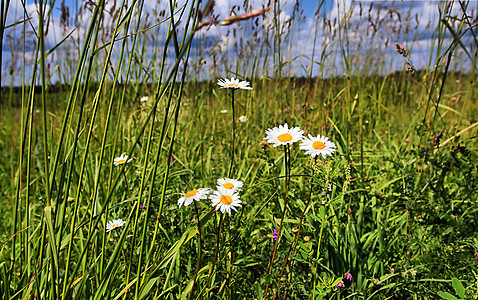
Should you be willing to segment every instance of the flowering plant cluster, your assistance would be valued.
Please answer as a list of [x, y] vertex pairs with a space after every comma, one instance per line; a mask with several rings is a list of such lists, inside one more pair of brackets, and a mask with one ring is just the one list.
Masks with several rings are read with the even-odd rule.
[[[239, 180], [228, 178], [221, 178], [217, 180], [217, 186], [216, 188], [209, 197], [211, 204], [216, 211], [220, 211], [222, 213], [226, 213], [231, 214], [231, 210], [237, 211], [237, 207], [241, 207], [242, 200], [241, 202], [239, 194], [243, 185], [243, 182]], [[203, 199], [207, 199], [211, 192], [211, 188], [197, 188], [199, 189], [194, 189], [182, 194], [182, 196], [178, 201], [179, 207], [189, 205], [195, 201], [199, 201]]]
[[264, 139], [275, 147], [283, 145], [289, 145], [299, 141], [301, 142], [300, 149], [306, 151], [305, 154], [314, 158], [320, 154], [325, 160], [327, 156], [332, 156], [336, 150], [336, 145], [324, 136], [318, 135], [315, 137], [309, 134], [308, 137], [303, 137], [304, 131], [297, 127], [290, 128], [286, 122], [284, 125], [280, 125], [271, 129], [266, 129], [266, 136]]
[[[327, 160], [328, 156], [333, 157], [337, 147], [335, 143], [331, 141], [324, 135], [317, 135], [307, 134], [299, 127], [289, 127], [289, 124], [285, 123], [276, 127], [270, 128], [265, 131], [266, 136], [263, 140], [264, 145], [271, 144], [275, 147], [284, 146], [284, 150], [288, 159], [284, 160], [290, 162], [290, 157], [289, 146], [300, 141], [300, 149], [314, 161], [314, 167], [320, 163], [327, 174], [325, 178], [325, 186], [331, 191], [330, 177], [333, 161]], [[177, 203], [180, 209], [181, 208], [203, 200], [209, 200], [213, 209], [223, 214], [227, 213], [231, 215], [233, 211], [237, 212], [237, 209], [242, 207], [242, 202], [240, 196], [244, 183], [242, 181], [232, 178], [226, 177], [217, 179], [215, 190], [208, 187], [195, 188], [181, 193]], [[229, 168], [229, 174], [231, 174], [234, 167], [234, 145], [235, 127], [234, 92], [240, 89], [245, 90], [252, 90], [249, 82], [233, 78], [229, 79], [219, 79], [217, 83], [221, 88], [231, 89], [232, 117], [233, 128], [232, 133], [231, 154], [231, 164]], [[270, 263], [271, 270], [280, 237], [285, 212], [285, 208], [278, 229], [274, 228], [272, 236], [274, 242]], [[126, 222], [120, 219], [107, 222], [106, 231], [108, 232], [114, 229], [124, 226]], [[133, 160], [123, 153], [121, 156], [114, 158], [114, 166], [118, 166], [129, 163]], [[347, 280], [351, 281], [351, 275], [347, 273], [344, 280], [338, 281], [334, 284], [336, 290], [342, 287]], [[201, 230], [198, 226], [200, 244], [199, 251], [199, 257], [202, 256]], [[248, 122], [248, 117], [242, 114], [239, 118], [239, 122], [244, 123]], [[140, 99], [140, 103], [149, 101], [149, 97], [145, 96]], [[317, 160], [321, 155], [323, 159], [323, 163]], [[307, 242], [310, 238], [307, 236], [303, 238]], [[221, 113], [228, 113], [228, 110], [222, 110]], [[171, 156], [171, 162], [174, 162], [174, 157]], [[286, 180], [286, 188], [288, 185], [289, 180]], [[199, 213], [196, 206], [196, 210], [199, 219]], [[200, 258], [198, 264], [198, 269], [200, 265]], [[317, 179], [314, 174], [313, 178]], [[231, 255], [231, 263], [233, 259]]]
[[[177, 202], [180, 208], [183, 206], [188, 206], [195, 201], [205, 200], [209, 198], [212, 207], [218, 212], [231, 214], [232, 210], [237, 211], [237, 208], [241, 207], [240, 193], [243, 182], [239, 180], [228, 178], [221, 178], [217, 180], [217, 187], [213, 192], [211, 188], [196, 188], [183, 193]], [[300, 149], [306, 151], [305, 154], [314, 158], [321, 155], [325, 160], [328, 156], [332, 156], [336, 150], [336, 145], [325, 136], [318, 135], [313, 137], [310, 133], [306, 138], [303, 131], [298, 127], [290, 127], [286, 124], [266, 130], [266, 136], [264, 139], [275, 147], [283, 145], [290, 145], [296, 142], [301, 142]], [[221, 88], [236, 90], [241, 89], [248, 90], [252, 90], [249, 82], [240, 80], [233, 77], [230, 79], [219, 79], [217, 83]], [[114, 159], [114, 165], [117, 166], [131, 162], [131, 158], [124, 154]], [[107, 232], [125, 224], [123, 220], [120, 219], [111, 221], [107, 225]], [[147, 102], [150, 98], [146, 96], [140, 99], [141, 102]], [[247, 117], [241, 115], [240, 122], [247, 122]]]

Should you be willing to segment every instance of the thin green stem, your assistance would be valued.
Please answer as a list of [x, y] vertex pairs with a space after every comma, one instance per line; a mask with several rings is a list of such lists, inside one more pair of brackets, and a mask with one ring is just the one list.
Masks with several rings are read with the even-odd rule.
[[[26, 119], [27, 125], [25, 128], [23, 136], [23, 140], [27, 142], [27, 147], [26, 178], [25, 187], [26, 185], [25, 206], [25, 226], [26, 230], [24, 242], [26, 246], [25, 247], [25, 258], [28, 263], [27, 266], [27, 275], [30, 276], [32, 272], [31, 273], [31, 269], [30, 256], [32, 252], [32, 246], [30, 242], [31, 232], [30, 228], [31, 224], [30, 197], [30, 191], [32, 167], [32, 161], [33, 157], [32, 153], [33, 143], [33, 123], [34, 95], [34, 84], [35, 80], [36, 79], [32, 78], [30, 88], [29, 100], [26, 109]], [[39, 49], [37, 44], [35, 52], [35, 59], [39, 58], [38, 57]], [[12, 256], [13, 261], [12, 264], [12, 273], [14, 264], [15, 256]], [[36, 63], [34, 66], [34, 71], [36, 71], [37, 65]], [[18, 193], [21, 193], [20, 187], [18, 187]], [[17, 183], [21, 186], [21, 180]], [[19, 169], [19, 173], [21, 173], [22, 169]]]
[[194, 294], [194, 290], [196, 285], [197, 278], [199, 271], [201, 263], [203, 248], [201, 230], [200, 217], [199, 210], [196, 201], [193, 201], [194, 203], [197, 220], [198, 232], [199, 243], [198, 250], [198, 258], [196, 270], [194, 277], [193, 285], [189, 296], [189, 300], [191, 300]]
[[[324, 226], [325, 222], [326, 214], [326, 209], [328, 204], [326, 203], [323, 207], [323, 211], [322, 218], [321, 227], [319, 235], [319, 239], [317, 247], [316, 260], [316, 276], [318, 276], [318, 267], [320, 255], [320, 249]], [[314, 280], [314, 289], [316, 288], [317, 280]], [[315, 295], [314, 293], [313, 299], [315, 299]]]
[[[289, 145], [284, 145], [284, 155], [285, 177], [285, 195], [284, 206], [283, 208], [280, 222], [276, 240], [273, 247], [270, 258], [269, 265], [268, 275], [272, 274], [272, 271], [274, 260], [281, 237], [283, 222], [288, 201], [288, 193], [290, 178], [290, 152]], [[265, 289], [264, 296], [264, 300], [266, 299], [268, 294], [269, 284], [267, 284]]]
[[228, 177], [231, 178], [232, 174], [235, 156], [235, 133], [236, 129], [235, 114], [234, 95], [235, 89], [231, 89], [231, 95], [232, 115], [232, 135], [231, 154], [231, 159], [228, 173]]
[[51, 205], [50, 187], [49, 180], [49, 159], [48, 138], [47, 127], [46, 86], [46, 78], [45, 61], [44, 28], [44, 7], [43, 0], [39, 0], [39, 26], [38, 30], [40, 47], [40, 57], [41, 55], [40, 63], [41, 85], [41, 98], [42, 108], [43, 142], [43, 156], [45, 167], [45, 180], [46, 203], [47, 207]]
[[[310, 202], [310, 198], [312, 198], [312, 191], [313, 185], [310, 185], [309, 193], [309, 197], [307, 199], [307, 203], [306, 203], [303, 211], [302, 212], [302, 216], [300, 217], [299, 226], [294, 241], [291, 245], [291, 248], [289, 251], [287, 254], [281, 274], [278, 281], [277, 282], [277, 289], [276, 293], [279, 289], [279, 286], [281, 278], [287, 263], [289, 257], [294, 257], [295, 252], [299, 241], [300, 231], [302, 228], [302, 222], [304, 221], [304, 217]], [[289, 285], [291, 284], [294, 265], [291, 260], [289, 275]], [[287, 299], [287, 293], [288, 289], [286, 289], [284, 293], [284, 299]], [[290, 252], [292, 248], [292, 253], [290, 253]], [[275, 299], [275, 294], [274, 297]]]
[[214, 271], [218, 256], [220, 245], [219, 247], [220, 241], [220, 234], [223, 221], [223, 214], [221, 214], [219, 224], [217, 228], [216, 243], [216, 248], [212, 265], [209, 272], [208, 278], [202, 291], [201, 296], [201, 300], [202, 300], [205, 294], [205, 290], [206, 291], [210, 280]]
[[231, 234], [230, 214], [227, 217], [227, 223], [229, 239], [230, 253], [230, 262], [228, 275], [227, 280], [228, 287], [227, 292], [227, 299], [230, 299], [231, 297], [231, 281], [233, 270], [234, 253], [233, 242], [233, 237]]
[[128, 180], [126, 176], [126, 170], [125, 172], [126, 166], [124, 166], [122, 167], [120, 172], [122, 173], [124, 180], [126, 188], [126, 193], [127, 191], [128, 198], [130, 198], [130, 192], [129, 194], [130, 188], [129, 190]]
[[[297, 247], [303, 220], [308, 207], [310, 202], [313, 185], [310, 185], [309, 194], [306, 205], [305, 206], [300, 219], [297, 232], [294, 240], [289, 249], [289, 251], [285, 259], [282, 270], [277, 283], [277, 289], [274, 295], [274, 300], [276, 297], [276, 295], [279, 290], [280, 282], [282, 278], [282, 276], [285, 270], [286, 266], [289, 261], [289, 257], [294, 257], [295, 252]], [[292, 279], [293, 269], [293, 265], [292, 262], [290, 267], [289, 274], [289, 285]], [[284, 299], [287, 299], [287, 293], [288, 289], [286, 289], [284, 293]]]
[[[44, 7], [43, 0], [40, 0], [38, 4], [39, 12], [38, 21], [39, 19], [38, 28], [38, 41], [40, 45], [40, 68], [41, 90], [42, 120], [43, 156], [44, 166], [45, 184], [46, 202], [46, 206], [51, 206], [51, 201], [49, 179], [49, 171], [48, 136], [47, 128], [46, 85], [45, 55], [44, 34]], [[39, 257], [40, 263], [40, 271], [42, 268], [43, 252], [44, 248], [43, 246], [46, 238], [47, 232], [45, 229], [46, 223], [42, 223], [42, 234]], [[55, 266], [55, 262], [52, 255], [50, 262], [50, 278], [53, 280], [50, 286], [51, 290], [50, 297], [54, 292], [54, 285], [57, 285], [54, 281], [54, 274]], [[49, 242], [54, 243], [53, 238]]]

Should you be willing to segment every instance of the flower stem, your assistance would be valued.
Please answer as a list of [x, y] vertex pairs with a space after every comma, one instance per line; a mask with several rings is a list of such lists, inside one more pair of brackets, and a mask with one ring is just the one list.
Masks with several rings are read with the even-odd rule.
[[125, 167], [123, 167], [122, 170], [122, 174], [123, 174], [126, 187], [128, 198], [130, 198], [129, 190], [128, 181], [126, 175]]
[[228, 177], [231, 178], [234, 161], [235, 151], [235, 132], [236, 128], [235, 115], [234, 95], [234, 90], [235, 89], [231, 89], [231, 93], [232, 113], [232, 118], [233, 122], [232, 131], [232, 135], [231, 154], [231, 160], [228, 173]]
[[196, 271], [193, 284], [189, 298], [189, 300], [191, 300], [193, 296], [195, 287], [196, 285], [197, 276], [198, 274], [201, 262], [202, 254], [202, 243], [201, 228], [199, 211], [197, 205], [196, 201], [193, 201], [194, 203], [196, 213], [197, 217], [198, 234], [199, 238], [199, 250], [197, 265]]
[[[279, 290], [279, 286], [281, 281], [282, 276], [285, 270], [285, 268], [288, 262], [289, 257], [293, 257], [298, 241], [300, 234], [301, 227], [305, 214], [306, 211], [310, 202], [312, 190], [312, 185], [310, 186], [309, 195], [307, 201], [307, 202], [301, 216], [298, 227], [298, 231], [297, 232], [294, 240], [289, 249], [288, 254], [287, 253], [277, 284], [277, 289], [274, 294], [274, 299], [276, 299], [277, 294]], [[292, 278], [292, 270], [293, 268], [291, 264], [289, 280], [290, 279]], [[284, 296], [284, 299], [286, 299], [287, 291], [286, 289]]]
[[217, 227], [217, 232], [216, 249], [214, 259], [209, 273], [208, 278], [204, 287], [202, 291], [201, 298], [201, 300], [203, 299], [204, 295], [205, 292], [208, 286], [208, 284], [211, 278], [213, 273], [214, 273], [214, 269], [217, 261], [219, 250], [220, 235], [220, 231], [222, 226], [223, 218], [223, 214], [221, 214], [221, 215], [218, 228]]
[[[288, 193], [290, 178], [290, 150], [288, 145], [284, 145], [284, 154], [285, 160], [284, 158], [285, 168], [285, 196], [284, 205], [281, 218], [277, 235], [270, 258], [269, 265], [269, 270], [268, 275], [272, 274], [272, 269], [274, 260], [277, 250], [278, 245], [281, 238], [282, 227], [286, 209], [288, 200]], [[269, 284], [267, 284], [265, 289], [264, 296], [264, 300], [266, 299], [268, 294]]]
[[234, 255], [233, 242], [233, 236], [231, 235], [230, 216], [229, 214], [227, 217], [227, 219], [229, 235], [230, 256], [230, 263], [228, 277], [227, 281], [228, 285], [228, 288], [227, 299], [231, 299], [231, 284], [232, 272]]
[[[321, 241], [323, 233], [324, 225], [325, 221], [327, 204], [325, 204], [323, 209], [322, 220], [321, 229], [320, 229], [318, 245], [317, 244], [317, 248], [316, 261], [317, 259], [316, 266], [316, 275], [318, 272], [317, 273], [318, 266], [318, 262], [320, 254], [320, 249]], [[316, 282], [314, 279], [314, 291], [316, 287]], [[315, 298], [315, 293], [314, 295], [314, 300]]]

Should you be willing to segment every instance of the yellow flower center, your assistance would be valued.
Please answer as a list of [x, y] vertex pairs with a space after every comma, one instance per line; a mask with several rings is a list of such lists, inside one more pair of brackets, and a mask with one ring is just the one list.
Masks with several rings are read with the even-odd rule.
[[122, 164], [126, 162], [126, 160], [124, 159], [119, 159], [121, 160], [117, 160], [117, 164]]
[[196, 190], [190, 190], [192, 191], [188, 191], [185, 195], [186, 199], [187, 198], [191, 197], [197, 194], [199, 192]]
[[292, 135], [288, 133], [285, 133], [280, 135], [277, 138], [279, 141], [285, 143], [283, 142], [288, 142], [292, 140], [293, 139]]
[[220, 197], [220, 202], [227, 205], [231, 204], [233, 201], [231, 197], [227, 195], [224, 195]]
[[230, 183], [226, 183], [222, 186], [227, 189], [231, 189], [234, 188], [234, 184]]
[[313, 141], [312, 147], [317, 150], [320, 150], [325, 148], [325, 144], [323, 142], [319, 141], [315, 141], [314, 143]]
[[235, 83], [231, 83], [226, 86], [229, 88], [237, 88], [238, 86], [239, 85]]
[[115, 228], [119, 226], [119, 224], [118, 224], [112, 224], [112, 226], [110, 227]]

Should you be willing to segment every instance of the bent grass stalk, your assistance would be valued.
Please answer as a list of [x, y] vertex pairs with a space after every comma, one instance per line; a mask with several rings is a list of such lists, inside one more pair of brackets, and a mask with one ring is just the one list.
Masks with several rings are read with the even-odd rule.
[[[103, 237], [102, 254], [99, 269], [99, 277], [101, 282], [103, 274], [104, 261], [106, 248], [106, 231]], [[127, 89], [126, 87], [123, 87], [120, 100], [118, 114], [121, 116], [123, 112], [124, 101]], [[130, 74], [132, 68], [133, 56], [133, 52], [130, 52], [127, 62], [126, 78], [131, 75]], [[113, 139], [117, 141], [121, 138], [119, 134], [122, 122], [121, 118], [118, 118], [116, 125], [115, 132]], [[138, 32], [140, 24], [140, 18], [144, 1], [140, 2], [138, 17], [136, 24], [135, 32]], [[110, 171], [108, 177], [108, 188], [112, 187], [113, 172], [114, 168], [110, 168]], [[105, 225], [108, 219], [108, 207], [109, 203], [105, 203]], [[117, 143], [115, 143], [112, 149], [112, 156], [110, 156], [112, 161], [117, 149]], [[133, 36], [132, 49], [134, 49], [137, 41], [137, 36], [136, 34]], [[143, 189], [143, 185], [141, 185], [138, 202], [141, 202], [141, 198]], [[125, 35], [127, 35], [127, 30], [131, 21], [132, 20], [128, 19], [126, 24]], [[122, 53], [124, 48], [128, 45], [126, 43], [127, 39], [124, 39], [124, 41], [121, 52]], [[150, 146], [150, 140], [149, 138], [147, 148]], [[127, 185], [127, 181], [126, 176], [124, 178]], [[127, 190], [129, 194], [129, 187], [127, 186]], [[110, 190], [107, 191], [109, 194]], [[141, 183], [144, 179], [143, 177]], [[151, 123], [154, 124], [154, 121]], [[119, 74], [119, 68], [118, 71]], [[115, 82], [116, 85], [116, 79]]]
[[[172, 131], [172, 135], [168, 153], [167, 157], [166, 170], [164, 176], [162, 192], [161, 196], [162, 202], [164, 198], [169, 176], [171, 160], [169, 158], [172, 156], [174, 143], [176, 135], [180, 109], [184, 84], [185, 84], [185, 76], [186, 72], [183, 70], [183, 75], [180, 82], [178, 99], [175, 108], [174, 123]], [[138, 268], [136, 290], [135, 295], [138, 295], [141, 282], [140, 278], [141, 270], [142, 270], [141, 263], [143, 259], [143, 253], [146, 243], [147, 221], [148, 217], [146, 217], [143, 226], [143, 232], [140, 249], [140, 253], [139, 264]], [[184, 69], [185, 70], [188, 62], [191, 44], [187, 45], [188, 49], [186, 53]], [[171, 88], [170, 98], [172, 98], [172, 93], [173, 89]], [[160, 207], [159, 216], [161, 213], [162, 207]], [[185, 35], [182, 42], [184, 43]]]
[[[172, 39], [168, 38], [165, 43], [158, 80], [155, 93], [155, 102], [151, 111], [150, 115], [152, 119], [150, 127], [150, 132], [149, 136], [152, 137], [152, 133], [154, 128], [155, 121], [154, 120], [156, 112], [156, 108], [160, 99], [162, 99], [166, 89], [161, 90], [161, 84], [163, 81], [163, 76], [165, 68], [165, 64], [167, 57], [167, 48], [171, 40]], [[154, 232], [153, 237], [146, 261], [146, 265], [149, 264], [154, 244], [157, 236], [160, 214], [158, 214]], [[152, 193], [154, 185], [154, 180], [151, 180], [149, 189], [148, 190], [148, 196], [146, 210], [146, 219], [148, 219], [151, 211], [151, 205]], [[152, 172], [152, 179], [156, 176], [161, 150], [161, 146], [157, 148], [155, 163]], [[171, 19], [168, 29], [168, 37], [171, 33]], [[165, 114], [165, 120], [167, 115]], [[143, 185], [143, 180], [141, 184]], [[160, 133], [163, 135], [163, 132]], [[151, 138], [148, 139], [151, 141]], [[145, 172], [146, 170], [142, 171]]]
[[[126, 39], [124, 39], [121, 49], [115, 75], [110, 97], [108, 109], [102, 141], [107, 141], [108, 131], [110, 125], [110, 121], [113, 114], [113, 105], [115, 97], [115, 92], [120, 73], [121, 68], [123, 60], [124, 51], [126, 47]], [[98, 197], [100, 181], [101, 168], [103, 164], [103, 160], [105, 155], [106, 143], [104, 142], [101, 147], [100, 157], [97, 172], [96, 170], [96, 175], [93, 200], [92, 207], [92, 214], [90, 224], [90, 231], [92, 231], [93, 219], [98, 208], [98, 206], [102, 206], [97, 202], [99, 197]], [[104, 254], [106, 250], [106, 231], [103, 239], [101, 260], [99, 268], [100, 268], [99, 276], [101, 280], [103, 268], [104, 258]], [[120, 171], [123, 175], [124, 180], [126, 187], [126, 191], [129, 199], [130, 189], [128, 185], [128, 180], [126, 176], [126, 166], [122, 166]], [[128, 19], [124, 30], [126, 35], [130, 23], [130, 19]], [[105, 207], [106, 213], [107, 211], [108, 203], [104, 203]], [[107, 212], [105, 215], [105, 224], [107, 221]], [[83, 273], [85, 273], [86, 263], [83, 269]], [[128, 158], [124, 164], [127, 165], [128, 163]], [[108, 182], [111, 184], [111, 175]], [[123, 6], [120, 10], [120, 16], [122, 11]], [[122, 103], [120, 103], [120, 107], [122, 107]]]
[[[32, 253], [32, 248], [29, 242], [31, 235], [31, 217], [30, 186], [31, 182], [32, 162], [33, 157], [32, 153], [33, 141], [33, 121], [34, 97], [34, 89], [35, 77], [32, 76], [30, 87], [30, 91], [29, 100], [25, 109], [26, 113], [25, 120], [26, 124], [23, 135], [22, 146], [25, 140], [27, 144], [27, 154], [25, 186], [26, 186], [25, 207], [25, 228], [27, 228], [24, 241], [25, 253], [25, 261], [29, 261]], [[31, 277], [31, 264], [28, 263], [27, 273], [27, 277]], [[12, 274], [16, 256], [12, 255], [12, 264], [10, 274]], [[38, 59], [39, 49], [37, 44], [35, 51], [34, 59]], [[19, 194], [21, 193], [21, 180], [19, 180], [17, 189]], [[35, 281], [35, 286], [39, 292], [39, 286], [38, 281]], [[23, 153], [21, 152], [20, 162], [23, 162]], [[22, 174], [21, 164], [20, 164], [18, 173]], [[35, 72], [37, 68], [37, 64], [36, 63], [33, 68]], [[15, 244], [15, 238], [12, 241], [13, 247]], [[15, 253], [14, 247], [12, 250], [13, 254]]]
[[[73, 211], [70, 215], [70, 238], [68, 243], [68, 247], [65, 268], [65, 274], [63, 278], [63, 286], [61, 296], [63, 300], [67, 297], [67, 289], [69, 278], [68, 276], [70, 268], [70, 262], [72, 257], [73, 239], [78, 213], [80, 198], [80, 189], [78, 188], [74, 199], [75, 201], [73, 208]], [[86, 92], [88, 85], [89, 76], [93, 63], [93, 57], [91, 53], [90, 56], [89, 63], [86, 72], [85, 81], [80, 109], [77, 123], [73, 148], [73, 156], [70, 163], [68, 180], [67, 183], [67, 191], [72, 179], [75, 157], [79, 137], [81, 129], [81, 121], [84, 110], [84, 106], [86, 99]], [[85, 48], [87, 43], [91, 41], [91, 33], [94, 27], [93, 41], [91, 45], [95, 45], [98, 37], [99, 26], [91, 26], [89, 32], [89, 39], [85, 43]], [[103, 11], [103, 1], [100, 1], [93, 12], [93, 20], [97, 17], [101, 18]], [[80, 178], [82, 178], [84, 168], [82, 168]], [[81, 75], [78, 71], [77, 76]], [[92, 22], [92, 24], [96, 22]], [[83, 163], [85, 163], [84, 159]]]
[[[189, 48], [192, 42], [194, 35], [194, 31], [189, 34], [189, 36], [185, 42], [181, 44], [185, 47], [180, 48], [176, 58], [175, 63], [170, 72], [166, 80], [167, 84], [166, 84], [161, 88], [160, 82], [158, 85], [158, 91], [156, 94], [156, 101], [152, 108], [152, 109], [145, 122], [143, 129], [144, 131], [144, 127], [150, 119], [153, 112], [156, 108], [158, 104], [159, 99], [161, 99], [167, 90], [170, 86], [172, 78], [176, 78], [176, 75], [179, 69], [179, 64], [183, 55]], [[165, 130], [167, 122], [167, 118], [170, 107], [170, 100], [168, 100], [165, 111], [164, 115], [164, 119], [161, 132], [161, 136], [159, 141], [159, 145], [155, 162], [152, 174], [152, 178], [154, 178], [157, 172], [162, 145], [165, 135]], [[164, 202], [165, 188], [164, 186], [163, 189], [161, 199], [159, 205], [159, 209], [157, 217], [150, 250], [150, 255], [152, 255], [152, 249], [155, 243], [156, 238], [158, 233], [158, 227]], [[151, 181], [151, 185], [150, 190], [151, 192], [153, 190], [154, 182], [155, 181]], [[168, 42], [172, 39], [168, 38], [167, 41]], [[166, 53], [166, 46], [164, 50]], [[150, 197], [152, 196], [150, 192]], [[162, 75], [162, 68], [161, 73]]]
[[[169, 153], [167, 161], [166, 171], [164, 175], [162, 188], [160, 205], [158, 213], [157, 224], [158, 226], [159, 219], [162, 213], [162, 209], [164, 201], [168, 176], [169, 178], [170, 162], [169, 157], [171, 157], [172, 153], [180, 107], [182, 93], [185, 77], [191, 43], [185, 43], [189, 21], [194, 10], [196, 12], [193, 19], [194, 19], [193, 23], [194, 25], [197, 17], [198, 7], [193, 5], [190, 7], [189, 17], [186, 25], [186, 29], [182, 41], [182, 53], [186, 55], [184, 65], [183, 75], [180, 82], [178, 99], [176, 106], [173, 111], [175, 111], [174, 120], [174, 124], [172, 132], [172, 137], [169, 149]], [[146, 242], [146, 236], [148, 215], [146, 217], [143, 226], [143, 230], [141, 242], [137, 274], [136, 278], [135, 297], [138, 297], [140, 286], [142, 284], [142, 280], [140, 280], [142, 267], [143, 253]], [[173, 15], [174, 15], [172, 2], [170, 2], [170, 9], [171, 17], [169, 34], [177, 45], [177, 41], [176, 30]], [[162, 129], [160, 144], [161, 146], [169, 126], [166, 126], [167, 117], [169, 110], [168, 108], [165, 113], [165, 117]], [[173, 97], [173, 85], [171, 85], [168, 98], [168, 107], [169, 107]], [[177, 67], [171, 81], [174, 84], [179, 69]], [[156, 162], [158, 164], [160, 152], [159, 150]], [[178, 48], [176, 54], [180, 55], [180, 51]], [[138, 214], [136, 217], [135, 224], [138, 220]], [[129, 279], [129, 272], [128, 270], [127, 283]], [[140, 202], [138, 201], [137, 205], [139, 209]], [[178, 62], [181, 57], [177, 57]], [[132, 260], [130, 260], [130, 265], [131, 267]], [[157, 86], [161, 86], [159, 82]], [[148, 200], [148, 204], [150, 204], [149, 199]], [[136, 232], [136, 225], [135, 227], [135, 234]]]
[[[45, 59], [41, 59], [40, 63], [41, 96], [42, 116], [43, 149], [44, 172], [45, 178], [46, 206], [44, 208], [51, 207], [51, 200], [49, 178], [49, 165], [48, 144], [47, 123], [46, 100], [46, 80]], [[45, 58], [44, 27], [44, 5], [42, 0], [40, 0], [38, 4], [39, 14], [38, 18], [39, 22], [38, 29], [38, 38], [40, 54], [41, 58]], [[46, 228], [47, 224], [46, 222], [42, 222], [42, 233], [39, 257], [39, 269], [43, 270], [43, 260], [44, 242], [46, 238], [47, 232]], [[55, 259], [50, 256], [50, 278], [53, 282], [50, 287], [52, 295], [55, 294], [54, 288], [55, 284], [55, 276], [54, 272], [55, 268]], [[55, 237], [49, 235], [49, 241], [51, 244], [55, 243]], [[45, 211], [43, 217], [45, 219]], [[47, 251], [51, 251], [49, 247]], [[53, 232], [51, 229], [49, 233]], [[56, 261], [57, 265], [58, 261]]]
[[[84, 154], [79, 180], [82, 180], [84, 171], [87, 163], [88, 150], [91, 142], [91, 139], [98, 110], [98, 105], [105, 83], [107, 72], [109, 65], [105, 64], [96, 94], [93, 101], [93, 110], [88, 132], [86, 146], [86, 150]], [[95, 228], [93, 225], [93, 220], [95, 216], [96, 207], [97, 205], [96, 200], [98, 188], [98, 185], [96, 185], [93, 199], [88, 232], [88, 241], [92, 235]], [[120, 25], [120, 18], [118, 18], [107, 55], [107, 60], [108, 62], [113, 52], [114, 40], [119, 35]], [[110, 100], [109, 113], [107, 117], [107, 125], [104, 134], [106, 135], [111, 114], [113, 98], [111, 96]], [[84, 250], [84, 254], [87, 258], [89, 248], [87, 245]], [[86, 263], [84, 263], [82, 272], [86, 273]], [[125, 165], [121, 165], [121, 171], [124, 172]], [[63, 296], [65, 298], [66, 291], [64, 285]], [[79, 193], [81, 189], [78, 189], [77, 198], [79, 198]], [[135, 3], [134, 2], [129, 11], [131, 11]], [[121, 14], [124, 4], [120, 9], [120, 14]], [[118, 64], [121, 65], [122, 60], [119, 60]], [[100, 157], [100, 161], [102, 161], [103, 153]], [[65, 275], [65, 284], [68, 277]], [[121, 58], [123, 51], [123, 46], [121, 53]], [[69, 258], [67, 261], [67, 266], [69, 263]], [[118, 66], [117, 70], [121, 69]], [[81, 186], [80, 181], [78, 186]], [[119, 72], [115, 75], [118, 76]], [[76, 268], [77, 270], [79, 263]], [[99, 171], [97, 173], [99, 176]]]

